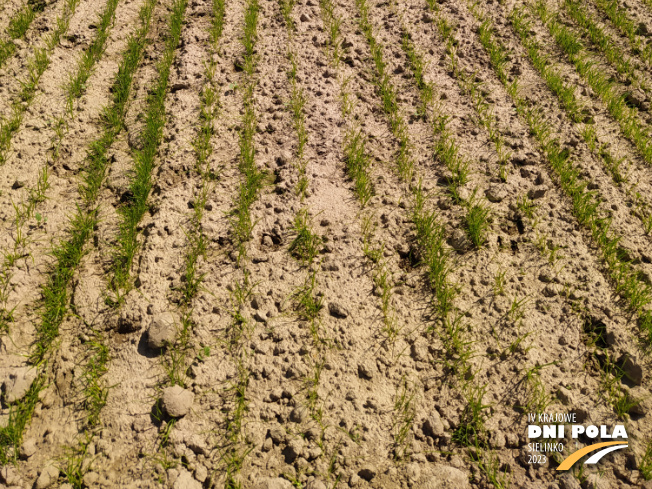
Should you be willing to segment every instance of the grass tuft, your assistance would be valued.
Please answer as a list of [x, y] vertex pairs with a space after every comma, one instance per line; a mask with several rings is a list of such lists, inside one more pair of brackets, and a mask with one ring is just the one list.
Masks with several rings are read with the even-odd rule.
[[314, 259], [319, 253], [322, 239], [313, 232], [309, 214], [307, 209], [301, 209], [295, 217], [294, 228], [296, 236], [290, 245], [289, 250], [290, 254], [302, 262], [307, 265], [312, 263]]

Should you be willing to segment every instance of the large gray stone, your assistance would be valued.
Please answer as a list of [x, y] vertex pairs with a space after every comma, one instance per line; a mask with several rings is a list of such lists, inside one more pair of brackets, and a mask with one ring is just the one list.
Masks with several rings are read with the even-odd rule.
[[190, 391], [181, 387], [182, 386], [175, 385], [175, 386], [164, 388], [161, 400], [161, 406], [164, 412], [170, 416], [176, 418], [182, 417], [189, 413], [194, 401], [194, 394]]
[[157, 350], [163, 348], [167, 345], [173, 343], [176, 337], [177, 329], [176, 331], [175, 319], [174, 315], [166, 312], [157, 314], [153, 317], [152, 322], [148, 330], [147, 339], [147, 345], [151, 348]]

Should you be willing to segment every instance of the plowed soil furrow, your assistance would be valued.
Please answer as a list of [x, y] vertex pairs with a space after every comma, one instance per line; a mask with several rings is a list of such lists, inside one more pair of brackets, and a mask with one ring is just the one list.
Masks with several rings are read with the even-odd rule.
[[[652, 0], [537, 1], [399, 0], [121, 0], [116, 3], [80, 1], [64, 36], [47, 52], [49, 64], [28, 94], [21, 84], [66, 6], [64, 0], [45, 4], [0, 70], [0, 111], [6, 118], [22, 91], [24, 117], [14, 129], [0, 177], [0, 441], [0, 488], [312, 489], [497, 488], [647, 488], [652, 481], [652, 445], [649, 343], [652, 339], [652, 185], [648, 142]], [[66, 86], [96, 36], [101, 12], [117, 7], [105, 49], [73, 97]], [[565, 52], [540, 6], [559, 13], [559, 26], [575, 36], [597, 71], [589, 72]], [[576, 451], [616, 439], [622, 447], [590, 465], [584, 457], [569, 471], [555, 470]], [[588, 13], [613, 44], [601, 42], [570, 9]], [[25, 4], [12, 0], [0, 6], [3, 37], [9, 20]], [[560, 437], [537, 436], [531, 427], [562, 423], [566, 429]], [[616, 7], [627, 13], [630, 24], [615, 25]], [[573, 436], [570, 424], [597, 432]]]

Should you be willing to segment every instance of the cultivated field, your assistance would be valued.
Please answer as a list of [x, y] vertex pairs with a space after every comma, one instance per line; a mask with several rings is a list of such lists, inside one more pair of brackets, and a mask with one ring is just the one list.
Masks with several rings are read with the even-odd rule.
[[[92, 0], [0, 0], [0, 399], [0, 488], [259, 488], [601, 488], [652, 487], [652, 382], [649, 375], [652, 331], [652, 0]], [[566, 456], [599, 439], [564, 437], [564, 451], [533, 460], [527, 433], [528, 413], [575, 413], [577, 423], [627, 427], [629, 446], [592, 465], [577, 464], [566, 473], [554, 470]]]

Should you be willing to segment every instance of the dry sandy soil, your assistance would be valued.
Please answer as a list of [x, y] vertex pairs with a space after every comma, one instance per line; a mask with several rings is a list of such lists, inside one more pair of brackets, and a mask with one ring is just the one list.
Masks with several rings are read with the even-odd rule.
[[[609, 42], [598, 44], [572, 13], [575, 4], [518, 0], [362, 1], [184, 0], [144, 0], [1, 1], [0, 38], [12, 48], [0, 66], [1, 147], [0, 186], [0, 309], [0, 487], [17, 488], [409, 488], [605, 488], [652, 487], [652, 406], [650, 370], [652, 254], [652, 172], [646, 150], [650, 122], [652, 1], [595, 0], [579, 5]], [[527, 413], [574, 413], [579, 425], [625, 425], [629, 445], [596, 463], [555, 471], [565, 456], [600, 439], [564, 437], [562, 454], [529, 452]], [[554, 21], [574, 34], [642, 132], [637, 139], [552, 35]], [[584, 218], [554, 158], [555, 146], [573, 166], [582, 191], [596, 203]], [[546, 71], [531, 58], [535, 47], [581, 107], [578, 118], [546, 82]], [[72, 96], [68, 85], [103, 31], [107, 34], [78, 93]], [[84, 193], [96, 162], [93, 151], [109, 135], [94, 196]], [[115, 86], [128, 49], [140, 43], [128, 84]], [[106, 115], [120, 93], [126, 93], [124, 109], [113, 126]], [[144, 195], [135, 188], [140, 179], [146, 152], [152, 159]], [[125, 238], [125, 214], [140, 203], [145, 206]], [[24, 34], [12, 35], [18, 15], [34, 12]], [[513, 11], [529, 16], [524, 38], [515, 30]], [[533, 110], [543, 115], [550, 131], [542, 136], [533, 125]], [[497, 64], [487, 49], [489, 39], [509, 54]], [[598, 232], [608, 220], [613, 254]], [[621, 13], [635, 30], [620, 29], [613, 12]], [[543, 22], [541, 5], [559, 17]], [[125, 263], [125, 240], [137, 244]], [[35, 77], [38, 55], [49, 61]], [[366, 143], [355, 156], [353, 136]], [[161, 123], [160, 132], [148, 130], [154, 118]], [[82, 234], [78, 219], [91, 219]], [[469, 170], [462, 179], [454, 162]], [[630, 60], [629, 72], [617, 61]]]

